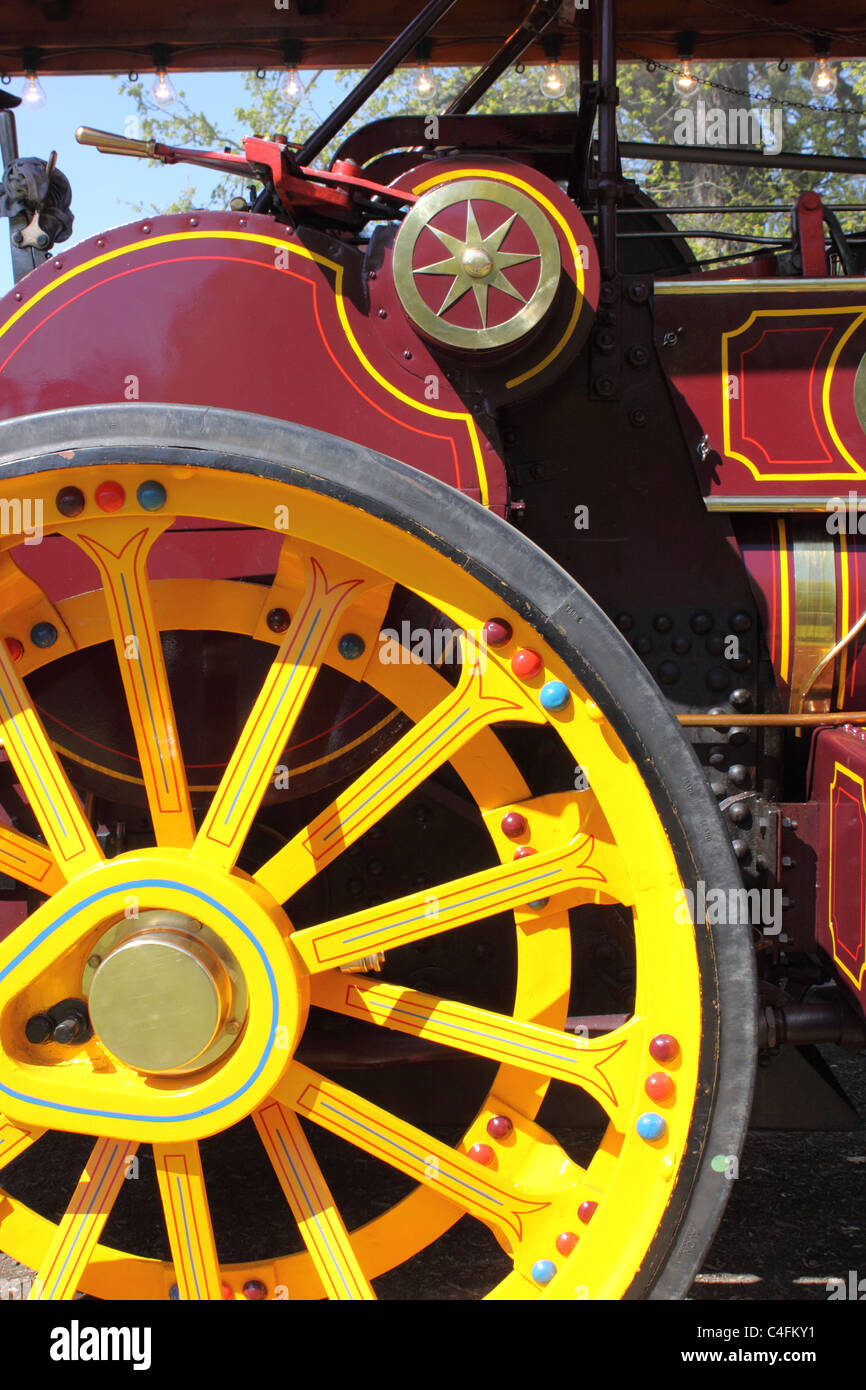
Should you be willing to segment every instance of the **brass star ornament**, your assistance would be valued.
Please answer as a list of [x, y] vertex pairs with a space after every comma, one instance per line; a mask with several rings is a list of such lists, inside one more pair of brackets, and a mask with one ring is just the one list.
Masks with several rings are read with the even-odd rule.
[[[498, 179], [467, 178], [450, 181], [425, 193], [411, 209], [399, 229], [394, 245], [393, 268], [396, 290], [406, 313], [420, 331], [440, 344], [473, 350], [495, 348], [513, 344], [533, 330], [550, 308], [560, 281], [561, 259], [558, 239], [548, 216], [531, 194]], [[435, 236], [449, 254], [445, 258], [421, 265], [415, 263], [417, 241], [425, 229]], [[452, 322], [448, 312], [471, 291], [477, 304], [480, 321], [478, 328]], [[527, 297], [513, 284], [507, 273], [514, 267], [534, 261], [539, 265], [535, 289]], [[465, 206], [465, 234], [460, 238], [433, 225], [440, 213], [456, 205]], [[498, 290], [515, 302], [515, 313], [502, 321], [490, 324], [490, 289]], [[502, 249], [514, 224], [528, 229], [536, 250], [511, 253]], [[475, 207], [482, 201], [500, 207], [503, 215], [494, 230], [482, 236]], [[430, 298], [429, 276], [451, 279], [437, 308]]]
[[503, 274], [504, 270], [531, 260], [540, 260], [540, 253], [504, 253], [499, 249], [518, 216], [514, 212], [485, 238], [481, 235], [472, 202], [468, 199], [465, 237], [461, 240], [433, 226], [428, 228], [452, 254], [447, 259], [415, 269], [417, 274], [453, 276], [452, 283], [438, 311], [439, 318], [470, 290], [474, 292], [483, 328], [487, 327], [488, 295], [490, 288], [495, 288], [526, 304], [526, 299]]

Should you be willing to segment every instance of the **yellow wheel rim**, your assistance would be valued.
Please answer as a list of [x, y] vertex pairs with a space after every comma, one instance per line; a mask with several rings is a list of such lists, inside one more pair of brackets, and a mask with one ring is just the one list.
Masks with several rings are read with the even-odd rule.
[[[33, 1297], [70, 1298], [78, 1288], [109, 1298], [285, 1297], [370, 1298], [373, 1280], [432, 1243], [465, 1213], [489, 1227], [514, 1266], [488, 1297], [617, 1298], [629, 1289], [664, 1218], [688, 1142], [699, 1082], [701, 984], [694, 930], [674, 923], [683, 888], [673, 851], [639, 769], [602, 711], [522, 615], [446, 555], [379, 518], [315, 490], [230, 471], [117, 462], [8, 479], [9, 498], [41, 497], [47, 532], [65, 537], [95, 562], [101, 587], [55, 604], [4, 555], [7, 597], [0, 648], [0, 704], [4, 745], [45, 841], [0, 827], [0, 864], [46, 900], [0, 946], [0, 1166], [21, 1157], [46, 1129], [91, 1134], [95, 1145], [63, 1218], [55, 1226], [12, 1195], [0, 1207], [0, 1244], [38, 1272]], [[94, 1037], [72, 1048], [26, 1041], [26, 1021], [59, 999], [80, 995], [95, 943], [132, 900], [136, 911], [166, 910], [200, 916], [241, 966], [250, 1003], [234, 1046], [201, 1072], [159, 1079], [127, 1066]], [[107, 859], [26, 690], [26, 676], [65, 654], [114, 641], [157, 844]], [[377, 906], [295, 930], [285, 904], [446, 762], [460, 777], [488, 828], [496, 862]], [[369, 684], [413, 720], [407, 732], [250, 877], [236, 865], [282, 751], [324, 665]], [[459, 1144], [449, 1145], [295, 1059], [309, 1004], [498, 1064], [491, 1090]], [[159, 632], [187, 627], [246, 633], [275, 647], [273, 663], [201, 824], [193, 814]], [[250, 1115], [304, 1240], [305, 1252], [236, 1264], [219, 1263], [198, 1144]], [[488, 917], [492, 906], [513, 913], [517, 966], [513, 1007], [507, 1015], [382, 980], [356, 963]], [[633, 916], [637, 979], [631, 1016], [610, 1031], [583, 1036], [565, 1030], [571, 975], [570, 908], [617, 903]], [[196, 516], [281, 534], [280, 561], [272, 586], [149, 577], [148, 556], [177, 517]], [[418, 1183], [397, 1206], [348, 1233], [315, 1156], [314, 1131], [326, 1129]], [[138, 1145], [151, 1143], [173, 1259], [165, 1262], [114, 1249], [100, 1239]], [[394, 582], [411, 587], [465, 637], [451, 678], [422, 662], [383, 660], [379, 633]], [[504, 724], [553, 729], [590, 786], [535, 795], [493, 729]], [[552, 1079], [586, 1092], [603, 1109], [608, 1128], [589, 1161], [579, 1165], [535, 1119]], [[98, 506], [101, 485], [121, 484], [125, 502], [116, 512]], [[511, 627], [507, 641], [486, 647], [480, 634], [490, 618]], [[77, 488], [85, 503], [72, 519], [57, 509], [58, 494]], [[265, 617], [277, 605], [293, 614], [290, 629], [275, 637]], [[26, 639], [41, 622], [58, 634], [48, 650]], [[502, 829], [508, 815], [526, 820], [521, 835]]]

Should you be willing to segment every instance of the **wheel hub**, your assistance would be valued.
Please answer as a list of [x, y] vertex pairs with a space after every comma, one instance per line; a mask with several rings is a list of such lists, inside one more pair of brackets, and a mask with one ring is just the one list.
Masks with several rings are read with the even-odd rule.
[[110, 929], [91, 958], [88, 1003], [93, 1028], [104, 1047], [124, 1063], [139, 1070], [158, 1073], [197, 1070], [218, 1058], [236, 1042], [246, 1008], [246, 989], [239, 966], [220, 939], [195, 918], [179, 912], [151, 910], [132, 921], [122, 920]]

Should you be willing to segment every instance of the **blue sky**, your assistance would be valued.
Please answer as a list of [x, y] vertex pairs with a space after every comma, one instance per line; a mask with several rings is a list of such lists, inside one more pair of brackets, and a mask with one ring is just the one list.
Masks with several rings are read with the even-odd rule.
[[[46, 94], [46, 104], [36, 112], [23, 105], [16, 109], [20, 154], [46, 158], [52, 148], [58, 150], [58, 167], [66, 174], [72, 184], [75, 221], [72, 237], [64, 248], [106, 229], [135, 219], [135, 203], [166, 205], [189, 184], [207, 190], [217, 179], [187, 166], [150, 166], [147, 160], [102, 155], [95, 149], [78, 145], [73, 134], [80, 124], [123, 134], [126, 120], [134, 114], [133, 104], [118, 91], [124, 76], [45, 77], [40, 79]], [[234, 108], [250, 103], [239, 73], [197, 74], [171, 73], [175, 87], [184, 92], [192, 109], [203, 110], [232, 130]], [[331, 74], [323, 74], [316, 87], [314, 109], [321, 118], [329, 111], [337, 87]], [[0, 290], [12, 283], [9, 257], [0, 238]], [[15, 79], [9, 90], [20, 95], [23, 81]], [[143, 74], [146, 89], [150, 86], [151, 74]]]

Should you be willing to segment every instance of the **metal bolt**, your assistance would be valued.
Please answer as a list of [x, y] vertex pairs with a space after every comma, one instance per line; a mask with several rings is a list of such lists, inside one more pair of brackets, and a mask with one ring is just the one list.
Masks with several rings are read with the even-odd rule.
[[616, 338], [613, 332], [608, 329], [606, 329], [596, 335], [596, 345], [599, 351], [606, 353], [612, 352], [616, 344]]
[[734, 706], [742, 708], [746, 706], [750, 703], [751, 697], [750, 691], [745, 688], [738, 688], [730, 693], [730, 701]]
[[378, 318], [385, 320], [388, 316], [387, 311], [383, 308], [378, 309]]
[[641, 408], [636, 408], [630, 412], [629, 418], [632, 425], [636, 427], [644, 427], [648, 422], [649, 417], [647, 411]]
[[28, 1041], [33, 1044], [42, 1044], [51, 1038], [53, 1030], [53, 1023], [51, 1017], [47, 1013], [41, 1012], [32, 1016], [25, 1025], [25, 1035]]
[[781, 858], [781, 866], [786, 869], [789, 869], [794, 866], [794, 861], [789, 855], [783, 855]]
[[102, 957], [97, 954], [93, 954], [88, 958], [87, 963], [88, 967], [95, 969], [102, 963]]
[[649, 362], [649, 351], [643, 344], [635, 344], [628, 350], [628, 359], [631, 364], [638, 368], [644, 367]]
[[747, 842], [741, 839], [736, 839], [732, 841], [732, 847], [737, 858], [742, 859], [748, 855], [749, 849]]
[[596, 379], [595, 384], [595, 389], [598, 395], [604, 397], [612, 395], [615, 389], [613, 380], [608, 377], [601, 377]]
[[676, 333], [672, 332], [669, 332], [664, 334], [662, 341], [662, 347], [669, 348], [675, 346], [678, 341], [678, 337]]
[[239, 1020], [232, 1018], [226, 1023], [226, 1032], [235, 1035], [241, 1031], [242, 1024]]
[[642, 303], [646, 301], [649, 295], [649, 286], [644, 282], [637, 282], [628, 286], [628, 297], [635, 303]]

